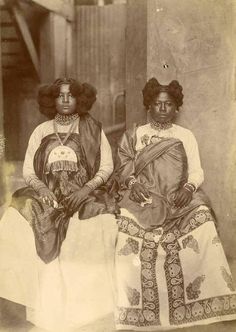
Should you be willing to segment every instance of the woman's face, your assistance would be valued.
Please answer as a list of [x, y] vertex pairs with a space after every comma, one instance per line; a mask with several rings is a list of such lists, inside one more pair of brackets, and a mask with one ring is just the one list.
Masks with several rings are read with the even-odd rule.
[[68, 84], [62, 84], [60, 87], [60, 93], [55, 102], [57, 112], [60, 114], [67, 115], [72, 114], [76, 112], [77, 104], [76, 99], [70, 92], [70, 85]]
[[155, 98], [150, 106], [150, 114], [153, 120], [160, 123], [170, 122], [174, 119], [176, 112], [177, 107], [172, 97], [166, 92], [160, 92], [158, 96]]

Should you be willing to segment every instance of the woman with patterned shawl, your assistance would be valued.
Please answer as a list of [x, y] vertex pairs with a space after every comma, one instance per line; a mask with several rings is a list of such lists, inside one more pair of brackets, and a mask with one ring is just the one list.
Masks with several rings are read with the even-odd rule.
[[167, 85], [162, 85], [153, 77], [146, 84], [143, 90], [143, 103], [148, 112], [149, 123], [134, 128], [125, 132], [118, 147], [118, 162], [116, 174], [119, 184], [121, 214], [118, 218], [119, 233], [116, 250], [117, 308], [117, 328], [123, 330], [137, 330], [153, 331], [236, 319], [236, 294], [230, 271], [216, 228], [214, 215], [209, 201], [200, 187], [204, 178], [201, 166], [197, 142], [191, 131], [173, 123], [183, 101], [182, 87], [176, 80]]
[[111, 266], [114, 255], [116, 227], [114, 203], [108, 196], [103, 186], [113, 172], [113, 163], [111, 149], [100, 123], [91, 117], [88, 113], [96, 99], [96, 89], [87, 83], [82, 84], [72, 79], [58, 79], [53, 84], [40, 87], [38, 99], [41, 112], [51, 119], [39, 125], [33, 132], [30, 138], [23, 166], [23, 175], [28, 186], [14, 193], [11, 205], [4, 214], [0, 224], [0, 297], [27, 306], [27, 320], [44, 329], [67, 332], [70, 328], [82, 326], [113, 312]]

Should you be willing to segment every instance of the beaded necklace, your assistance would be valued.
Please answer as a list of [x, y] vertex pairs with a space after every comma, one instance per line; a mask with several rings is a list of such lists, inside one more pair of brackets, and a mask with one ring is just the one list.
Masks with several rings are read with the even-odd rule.
[[151, 120], [150, 123], [151, 128], [152, 128], [158, 131], [165, 130], [166, 130], [172, 127], [173, 126], [171, 122], [170, 121], [163, 123], [157, 122], [153, 120]]
[[79, 118], [78, 118], [72, 122], [70, 127], [64, 139], [62, 141], [58, 133], [57, 124], [56, 120], [55, 118], [53, 122], [54, 132], [61, 146], [65, 146], [64, 145], [68, 139], [71, 134], [78, 125], [79, 121]]
[[57, 113], [54, 119], [56, 123], [60, 124], [61, 125], [68, 125], [74, 123], [74, 121], [78, 119], [79, 118], [79, 114], [77, 113], [75, 113], [67, 115]]

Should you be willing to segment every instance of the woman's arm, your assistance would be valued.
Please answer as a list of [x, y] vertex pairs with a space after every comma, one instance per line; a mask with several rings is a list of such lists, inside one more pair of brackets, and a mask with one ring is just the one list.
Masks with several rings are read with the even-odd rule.
[[43, 129], [44, 125], [42, 124], [37, 127], [33, 132], [29, 140], [29, 141], [24, 161], [23, 168], [23, 176], [27, 185], [34, 189], [42, 200], [45, 203], [49, 205], [54, 206], [56, 205], [56, 198], [53, 192], [49, 190], [49, 189], [36, 175], [34, 169], [34, 156], [41, 143], [41, 141], [45, 134]]
[[199, 187], [203, 183], [204, 179], [204, 174], [201, 165], [199, 153], [198, 146], [196, 139], [192, 132], [188, 130], [184, 135], [183, 144], [186, 152], [188, 164], [188, 182], [184, 184], [183, 188], [180, 188], [176, 195], [174, 200], [174, 204], [177, 208], [187, 206], [191, 202], [193, 194]]
[[33, 188], [37, 193], [40, 188], [45, 188], [46, 186], [36, 175], [34, 169], [34, 164], [33, 166], [34, 160], [34, 156], [39, 146], [40, 146], [41, 140], [43, 137], [42, 129], [42, 125], [38, 125], [40, 126], [36, 127], [32, 134], [31, 134], [26, 152], [23, 167], [23, 176], [25, 180], [26, 184]]
[[95, 175], [93, 179], [86, 183], [86, 187], [87, 186], [92, 190], [94, 190], [101, 185], [107, 182], [108, 179], [112, 173], [114, 168], [113, 163], [112, 153], [110, 145], [102, 129], [101, 136], [101, 153], [100, 166], [98, 171]]
[[35, 129], [30, 137], [28, 145], [25, 156], [25, 158], [23, 166], [23, 176], [27, 185], [34, 189], [42, 200], [45, 203], [49, 205], [54, 206], [56, 205], [56, 197], [52, 191], [39, 179], [35, 173], [34, 168], [34, 156], [39, 147], [41, 143], [42, 138], [45, 136], [44, 124], [41, 124]]
[[188, 136], [184, 145], [188, 161], [188, 183], [193, 184], [196, 190], [203, 183], [204, 179], [204, 173], [201, 164], [199, 152], [198, 145], [197, 141], [194, 135], [189, 131]]

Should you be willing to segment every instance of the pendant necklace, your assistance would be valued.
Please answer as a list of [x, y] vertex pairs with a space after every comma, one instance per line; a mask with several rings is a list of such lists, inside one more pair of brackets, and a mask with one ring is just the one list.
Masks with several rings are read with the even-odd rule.
[[65, 146], [64, 145], [68, 139], [71, 134], [74, 130], [78, 124], [79, 120], [79, 118], [77, 118], [71, 125], [66, 135], [63, 140], [60, 137], [58, 133], [57, 126], [55, 119], [54, 120], [53, 122], [54, 132], [61, 146]]
[[63, 140], [59, 135], [55, 119], [53, 122], [54, 132], [57, 138], [60, 145], [53, 148], [49, 155], [48, 159], [48, 163], [51, 164], [60, 161], [67, 161], [72, 162], [77, 164], [78, 159], [76, 154], [74, 150], [70, 147], [65, 145], [69, 137], [73, 132], [79, 122], [79, 117], [77, 120], [72, 123], [66, 135]]

